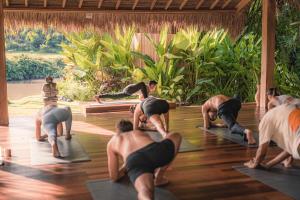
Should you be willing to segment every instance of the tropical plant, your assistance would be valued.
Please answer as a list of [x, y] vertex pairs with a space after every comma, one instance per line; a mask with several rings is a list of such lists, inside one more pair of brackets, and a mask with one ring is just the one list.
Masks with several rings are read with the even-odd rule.
[[145, 65], [138, 69], [143, 73], [146, 78], [150, 80], [154, 80], [158, 82], [157, 89], [158, 95], [170, 99], [174, 100], [181, 101], [181, 97], [183, 93], [181, 82], [182, 82], [184, 77], [183, 73], [185, 68], [179, 66], [178, 62], [181, 57], [176, 55], [172, 54], [173, 45], [168, 39], [168, 27], [166, 26], [161, 30], [159, 40], [157, 42], [147, 34], [145, 35], [153, 46], [158, 57], [157, 62], [149, 56], [138, 52], [132, 52], [132, 54], [139, 58], [143, 60]]

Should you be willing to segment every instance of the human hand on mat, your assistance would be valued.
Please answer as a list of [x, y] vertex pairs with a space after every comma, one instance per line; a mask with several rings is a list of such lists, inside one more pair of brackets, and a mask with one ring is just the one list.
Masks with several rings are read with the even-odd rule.
[[249, 168], [253, 168], [253, 169], [257, 167], [258, 165], [258, 164], [255, 160], [254, 158], [249, 161], [245, 163], [244, 162], [244, 166], [248, 167]]

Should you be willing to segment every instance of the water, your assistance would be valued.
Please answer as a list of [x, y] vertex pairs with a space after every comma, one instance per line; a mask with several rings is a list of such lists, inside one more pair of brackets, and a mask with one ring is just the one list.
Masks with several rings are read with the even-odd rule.
[[28, 96], [37, 95], [41, 94], [41, 90], [43, 85], [45, 82], [45, 80], [41, 79], [42, 80], [37, 80], [19, 81], [14, 81], [8, 82], [7, 87], [8, 85], [8, 99], [11, 100], [15, 100]]

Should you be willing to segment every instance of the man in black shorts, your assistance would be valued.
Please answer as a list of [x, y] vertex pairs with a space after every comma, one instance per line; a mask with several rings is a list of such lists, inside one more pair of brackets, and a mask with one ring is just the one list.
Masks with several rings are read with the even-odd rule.
[[[116, 135], [113, 136], [109, 142], [107, 147], [108, 167], [110, 177], [113, 181], [117, 181], [127, 173], [131, 181], [138, 193], [138, 199], [154, 199], [154, 190], [155, 186], [161, 186], [167, 184], [168, 180], [164, 176], [166, 170], [177, 154], [181, 143], [181, 136], [177, 133], [170, 133], [162, 142], [154, 142], [148, 135], [139, 130], [133, 130], [133, 126], [131, 122], [126, 120], [121, 120], [116, 127]], [[119, 168], [119, 157], [123, 160], [124, 164]]]
[[150, 80], [147, 86], [144, 82], [140, 82], [136, 84], [131, 84], [125, 87], [122, 92], [114, 93], [110, 93], [97, 95], [94, 97], [97, 102], [101, 103], [101, 99], [104, 98], [118, 99], [130, 96], [134, 94], [139, 91], [141, 92], [141, 94], [140, 99], [144, 99], [148, 97], [149, 95], [149, 93], [154, 92], [156, 88], [157, 82], [152, 80], [151, 82]]
[[[143, 100], [142, 101], [142, 102], [136, 106], [134, 113], [134, 130], [135, 130], [139, 129], [140, 122], [144, 122], [148, 119], [149, 119], [151, 123], [155, 126], [156, 130], [160, 133], [165, 137], [167, 134], [169, 127], [169, 103], [165, 100], [154, 97], [151, 96]], [[164, 117], [164, 124], [161, 118], [161, 115], [165, 116]]]

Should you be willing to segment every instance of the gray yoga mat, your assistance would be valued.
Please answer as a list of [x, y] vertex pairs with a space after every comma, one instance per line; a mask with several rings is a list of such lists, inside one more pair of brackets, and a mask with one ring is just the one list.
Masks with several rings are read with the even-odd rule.
[[[192, 144], [188, 141], [186, 139], [182, 138], [181, 146], [180, 147], [179, 152], [188, 152], [199, 151], [203, 150], [203, 148], [196, 146]], [[159, 132], [155, 131], [145, 131], [154, 141], [158, 142], [162, 140], [163, 140], [163, 138], [161, 134]]]
[[31, 145], [30, 151], [31, 155], [31, 164], [34, 165], [42, 165], [51, 164], [68, 163], [77, 162], [90, 161], [90, 157], [87, 154], [84, 149], [77, 140], [76, 137], [73, 136], [71, 140], [65, 140], [64, 136], [57, 138], [58, 147], [61, 154], [64, 158], [61, 159], [57, 158], [53, 158], [51, 150], [51, 146], [47, 141], [43, 142], [39, 142], [35, 140], [32, 140], [30, 145]]
[[196, 127], [199, 128], [207, 132], [214, 134], [218, 136], [220, 136], [233, 142], [239, 144], [243, 146], [250, 147], [257, 147], [259, 142], [258, 135], [257, 133], [254, 133], [254, 137], [256, 141], [256, 145], [249, 145], [248, 142], [244, 141], [244, 137], [239, 134], [232, 134], [231, 131], [227, 128], [215, 128], [205, 129], [204, 127], [198, 126]]
[[285, 168], [281, 166], [277, 166], [270, 169], [271, 170], [257, 169], [250, 169], [244, 166], [233, 166], [235, 167], [232, 167], [241, 173], [249, 176], [254, 179], [267, 185], [295, 199], [300, 199], [300, 168]]
[[[93, 198], [93, 200], [136, 200], [137, 198], [137, 193], [135, 189], [127, 178], [123, 178], [120, 182], [113, 182], [109, 180], [102, 180], [88, 181], [87, 183], [87, 187], [91, 194]], [[165, 189], [156, 187], [155, 190], [155, 200], [176, 200], [177, 198], [169, 191]]]

